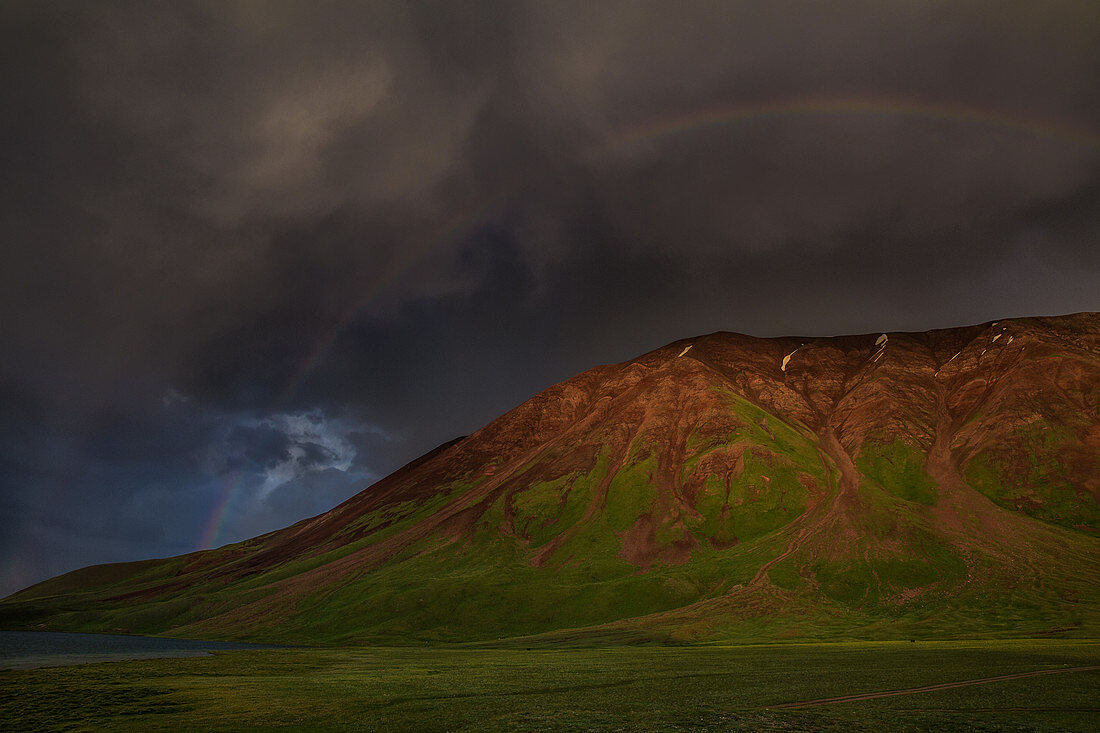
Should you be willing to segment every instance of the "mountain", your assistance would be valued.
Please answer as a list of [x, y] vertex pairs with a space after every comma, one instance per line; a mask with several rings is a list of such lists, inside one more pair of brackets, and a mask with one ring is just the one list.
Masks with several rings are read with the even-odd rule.
[[1097, 635], [1100, 623], [1100, 313], [1012, 320], [954, 329], [827, 338], [757, 338], [724, 332], [677, 342], [621, 364], [596, 367], [548, 389], [471, 435], [441, 446], [324, 514], [242, 543], [168, 559], [89, 567], [37, 584], [0, 602], [0, 626], [319, 643], [481, 641], [526, 636], [524, 643], [897, 638], [1023, 635]]

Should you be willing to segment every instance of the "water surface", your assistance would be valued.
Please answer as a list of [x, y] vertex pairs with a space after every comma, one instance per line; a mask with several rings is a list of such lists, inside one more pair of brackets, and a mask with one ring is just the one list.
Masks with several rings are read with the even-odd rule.
[[0, 669], [27, 669], [51, 666], [60, 666], [125, 659], [202, 656], [218, 650], [277, 648], [269, 645], [123, 635], [0, 630]]

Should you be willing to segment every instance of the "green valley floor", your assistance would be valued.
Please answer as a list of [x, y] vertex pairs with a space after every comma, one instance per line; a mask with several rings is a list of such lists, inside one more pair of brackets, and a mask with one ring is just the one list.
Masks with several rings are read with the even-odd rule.
[[766, 731], [936, 731], [1100, 731], [1100, 641], [1013, 640], [948, 642], [876, 642], [742, 646], [673, 646], [586, 648], [315, 648], [218, 652], [209, 657], [127, 661], [0, 673], [0, 728], [7, 730], [74, 730], [349, 729], [388, 731], [622, 730], [683, 731], [737, 730]]

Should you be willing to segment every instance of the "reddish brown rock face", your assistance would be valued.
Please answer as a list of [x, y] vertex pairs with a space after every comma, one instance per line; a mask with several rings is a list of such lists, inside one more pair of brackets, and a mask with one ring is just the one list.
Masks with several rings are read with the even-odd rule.
[[[385, 497], [390, 484], [400, 496], [412, 496], [459, 478], [489, 477], [478, 492], [519, 492], [529, 483], [594, 468], [600, 448], [610, 452], [615, 469], [624, 466], [632, 449], [650, 451], [657, 461], [651, 477], [658, 496], [655, 512], [690, 515], [696, 493], [709, 476], [725, 477], [743, 470], [744, 442], [726, 444], [726, 438], [746, 420], [727, 406], [724, 393], [733, 393], [766, 412], [757, 425], [767, 434], [769, 416], [799, 431], [853, 484], [861, 480], [855, 463], [868, 444], [904, 443], [918, 454], [921, 463], [977, 502], [980, 493], [959, 478], [978, 456], [990, 456], [1004, 489], [1027, 487], [1036, 465], [1060, 464], [1059, 479], [1076, 490], [1081, 504], [1042, 518], [1066, 526], [1095, 528], [1100, 484], [1100, 317], [1084, 314], [1060, 318], [1010, 320], [974, 327], [918, 333], [811, 339], [760, 339], [724, 332], [672, 344], [621, 365], [598, 367], [543, 392], [486, 427], [413, 467], [404, 469], [316, 522], [318, 530]], [[1042, 486], [1036, 486], [1032, 502], [1014, 502], [991, 487], [989, 499], [1025, 514], [1042, 503]], [[683, 474], [686, 461], [701, 456], [692, 473]], [[767, 475], [757, 489], [772, 490]], [[640, 518], [637, 533], [653, 518]]]
[[[621, 364], [595, 367], [543, 392], [471, 435], [440, 447], [323, 515], [230, 548], [185, 557], [172, 576], [94, 593], [106, 603], [176, 597], [195, 587], [252, 583], [256, 596], [224, 604], [212, 618], [188, 619], [195, 630], [242, 629], [250, 623], [278, 627], [297, 612], [283, 610], [336, 588], [357, 588], [369, 605], [375, 577], [398, 564], [410, 568], [410, 584], [428, 589], [459, 576], [462, 557], [494, 569], [469, 576], [511, 578], [530, 572], [552, 597], [556, 583], [594, 583], [592, 610], [546, 611], [529, 631], [624, 622], [635, 611], [647, 612], [644, 628], [696, 628], [703, 635], [785, 608], [831, 608], [830, 613], [881, 613], [968, 598], [970, 593], [1015, 592], [1017, 571], [1050, 598], [1095, 592], [1100, 511], [1100, 315], [1081, 314], [1055, 318], [1015, 319], [959, 329], [827, 338], [756, 338], [724, 332], [677, 342]], [[39, 598], [54, 580], [15, 598]], [[629, 605], [613, 594], [650, 593]], [[473, 607], [495, 601], [471, 592]], [[512, 614], [539, 600], [527, 594]], [[371, 623], [386, 613], [362, 611]], [[289, 563], [304, 563], [293, 573], [280, 570]]]

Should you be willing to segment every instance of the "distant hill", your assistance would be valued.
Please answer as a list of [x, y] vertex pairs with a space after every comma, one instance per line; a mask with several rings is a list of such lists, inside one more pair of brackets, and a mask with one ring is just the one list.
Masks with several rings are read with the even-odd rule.
[[827, 338], [755, 338], [726, 332], [679, 341], [627, 362], [590, 369], [537, 395], [470, 436], [442, 446], [319, 516], [245, 542], [180, 557], [85, 568], [35, 585], [0, 602], [0, 626], [317, 643], [402, 643], [412, 641], [482, 641], [523, 636], [525, 644], [1045, 635], [1096, 636], [1100, 625], [1100, 313], [1010, 320], [956, 329]]

